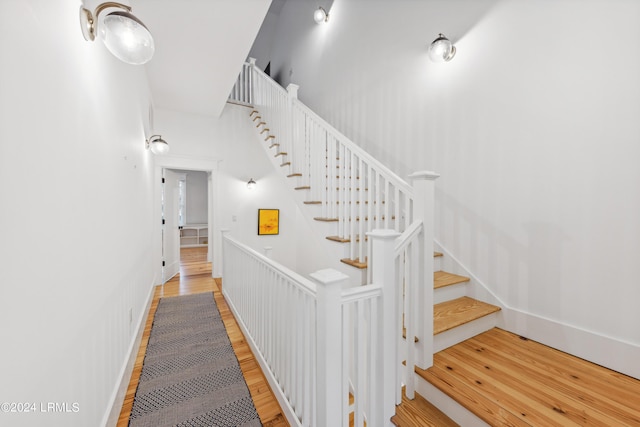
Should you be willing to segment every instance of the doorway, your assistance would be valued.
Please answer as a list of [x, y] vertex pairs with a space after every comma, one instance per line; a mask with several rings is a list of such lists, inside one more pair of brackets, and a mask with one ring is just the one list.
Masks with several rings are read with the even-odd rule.
[[[155, 283], [163, 284], [180, 272], [180, 243], [182, 239], [179, 228], [189, 224], [189, 193], [184, 200], [185, 207], [179, 212], [180, 195], [179, 186], [182, 175], [200, 173], [207, 183], [200, 186], [206, 188], [206, 195], [197, 197], [195, 201], [206, 207], [199, 210], [205, 216], [197, 220], [207, 228], [201, 228], [196, 236], [185, 240], [206, 250], [207, 262], [213, 263], [213, 271], [216, 264], [215, 259], [221, 255], [218, 253], [219, 239], [215, 239], [217, 227], [216, 222], [217, 218], [215, 205], [213, 201], [217, 195], [216, 178], [218, 161], [166, 156], [157, 156], [156, 161], [155, 202], [154, 217], [162, 220], [154, 220], [153, 224], [158, 224], [154, 236], [154, 256], [157, 261], [156, 279]], [[172, 205], [171, 211], [165, 211], [165, 205]], [[167, 178], [171, 178], [171, 184], [167, 183]], [[189, 185], [187, 176], [187, 192]], [[216, 277], [212, 270], [211, 276]], [[182, 225], [178, 225], [182, 219]]]
[[181, 259], [186, 258], [204, 262], [211, 261], [209, 254], [210, 229], [209, 218], [209, 174], [204, 171], [170, 169], [166, 167], [163, 171], [163, 205], [162, 209], [163, 217], [163, 249], [164, 271], [163, 278], [165, 282], [178, 274], [183, 273]]

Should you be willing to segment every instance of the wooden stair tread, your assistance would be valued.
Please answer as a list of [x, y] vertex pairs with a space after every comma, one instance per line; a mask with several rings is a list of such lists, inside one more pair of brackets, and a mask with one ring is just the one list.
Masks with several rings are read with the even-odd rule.
[[279, 152], [275, 154], [274, 157], [285, 156], [289, 154], [286, 152]]
[[293, 173], [286, 176], [289, 178], [294, 177], [300, 177], [303, 175], [300, 173]]
[[302, 203], [307, 204], [320, 204], [323, 202], [317, 201], [305, 201]]
[[412, 400], [407, 399], [403, 389], [402, 403], [396, 407], [396, 414], [391, 418], [391, 422], [398, 427], [461, 427], [445, 414], [419, 394], [415, 392], [415, 398]]
[[416, 373], [490, 425], [539, 426], [589, 425], [616, 426], [640, 425], [640, 381], [528, 339], [498, 328], [495, 328], [434, 354], [434, 365], [427, 370], [415, 369]]
[[[314, 219], [326, 221], [334, 221], [336, 222], [340, 220], [337, 218], [326, 218], [320, 219], [314, 218]], [[355, 218], [355, 221], [360, 221], [360, 217], [359, 216]], [[364, 217], [364, 221], [368, 221], [369, 219], [368, 217]], [[395, 220], [395, 215], [394, 215], [390, 218], [393, 220]], [[385, 216], [383, 216], [382, 215], [381, 220], [385, 220]], [[374, 215], [373, 220], [377, 220], [377, 217], [375, 216]], [[351, 221], [351, 218], [348, 218], [347, 221]]]
[[280, 145], [279, 143], [275, 143], [271, 144], [268, 148], [270, 149], [276, 147]]
[[[470, 281], [470, 278], [443, 271], [434, 271], [434, 289], [440, 288]], [[437, 256], [435, 252], [433, 257], [442, 256], [442, 254], [438, 255]]]
[[[403, 332], [402, 336], [406, 341], [406, 329], [407, 328], [403, 327]], [[414, 342], [417, 343], [419, 342], [419, 338], [416, 336], [414, 336]], [[405, 365], [406, 367], [406, 363], [405, 361]]]
[[285, 162], [279, 165], [282, 167], [291, 165], [291, 162]]
[[301, 187], [296, 187], [293, 189], [298, 190], [307, 190], [311, 188], [310, 186], [299, 186]]
[[324, 222], [336, 222], [339, 220], [336, 218], [332, 218], [318, 217], [314, 217], [314, 220]]
[[346, 264], [360, 269], [364, 269], [367, 268], [367, 264], [366, 259], [364, 262], [360, 262], [359, 259], [352, 260], [352, 259], [345, 258], [340, 261]]
[[443, 257], [443, 253], [439, 252], [435, 251], [437, 252], [434, 252], [434, 257]]
[[501, 310], [499, 307], [464, 296], [453, 300], [447, 301], [434, 305], [434, 335], [441, 333], [461, 325]]

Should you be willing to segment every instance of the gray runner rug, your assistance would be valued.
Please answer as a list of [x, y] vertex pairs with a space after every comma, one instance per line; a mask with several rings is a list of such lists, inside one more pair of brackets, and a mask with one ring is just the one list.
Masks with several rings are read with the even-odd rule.
[[162, 298], [155, 314], [139, 383], [136, 393], [129, 422], [130, 427], [157, 427], [161, 426], [200, 427], [262, 426], [226, 331], [212, 293]]

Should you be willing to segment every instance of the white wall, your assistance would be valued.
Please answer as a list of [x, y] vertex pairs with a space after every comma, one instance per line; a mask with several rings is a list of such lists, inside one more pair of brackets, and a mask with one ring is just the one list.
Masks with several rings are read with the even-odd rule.
[[174, 171], [185, 175], [186, 189], [186, 204], [185, 209], [186, 213], [185, 224], [208, 224], [208, 208], [207, 204], [208, 198], [208, 182], [207, 172], [203, 171], [181, 170], [174, 170]]
[[207, 174], [204, 172], [188, 172], [186, 181], [187, 183], [186, 191], [187, 195], [186, 204], [186, 219], [188, 224], [204, 224], [208, 223], [207, 190]]
[[[297, 260], [296, 245], [296, 236], [297, 208], [283, 184], [281, 174], [270, 163], [260, 144], [260, 140], [249, 116], [250, 110], [246, 107], [228, 104], [220, 117], [215, 118], [157, 108], [155, 115], [155, 125], [157, 130], [161, 130], [171, 147], [171, 155], [180, 158], [192, 157], [211, 160], [218, 164], [214, 179], [215, 183], [214, 214], [217, 216], [213, 239], [219, 239], [219, 229], [228, 229], [234, 238], [261, 252], [267, 246], [272, 247], [272, 258], [290, 268], [295, 269]], [[257, 214], [259, 208], [280, 209], [280, 234], [271, 236], [257, 236]], [[249, 190], [246, 185], [251, 177], [258, 183], [254, 190]], [[218, 270], [219, 266], [214, 265], [214, 270]]]
[[[636, 353], [640, 345], [639, 264], [635, 261], [640, 253], [640, 143], [640, 3], [631, 0], [489, 1], [340, 0], [334, 3], [328, 25], [317, 26], [309, 19], [315, 6], [312, 1], [290, 1], [283, 7], [271, 51], [272, 74], [300, 85], [300, 99], [403, 177], [415, 170], [430, 169], [442, 174], [437, 183], [437, 239], [511, 308], [629, 345]], [[457, 44], [458, 54], [450, 63], [436, 64], [428, 61], [427, 46], [441, 31]], [[609, 355], [606, 361], [628, 371], [631, 361], [616, 365], [619, 355]], [[557, 337], [571, 351], [571, 336]], [[516, 326], [526, 335], [527, 322]]]
[[[152, 159], [144, 147], [144, 121], [148, 116], [148, 91], [144, 69], [122, 63], [108, 52], [101, 42], [87, 43], [81, 35], [78, 18], [79, 2], [56, 0], [7, 0], [0, 2], [0, 49], [3, 58], [0, 70], [0, 227], [0, 256], [2, 279], [0, 290], [0, 337], [2, 349], [0, 360], [0, 402], [34, 402], [36, 413], [0, 413], [0, 424], [16, 426], [99, 426], [105, 421], [140, 318], [155, 280], [151, 266]], [[51, 401], [72, 412], [56, 413], [42, 411]]]

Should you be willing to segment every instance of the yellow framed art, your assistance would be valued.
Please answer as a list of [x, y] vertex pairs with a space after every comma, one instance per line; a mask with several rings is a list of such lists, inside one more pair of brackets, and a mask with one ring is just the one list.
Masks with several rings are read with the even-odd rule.
[[258, 209], [258, 235], [279, 235], [279, 209]]

